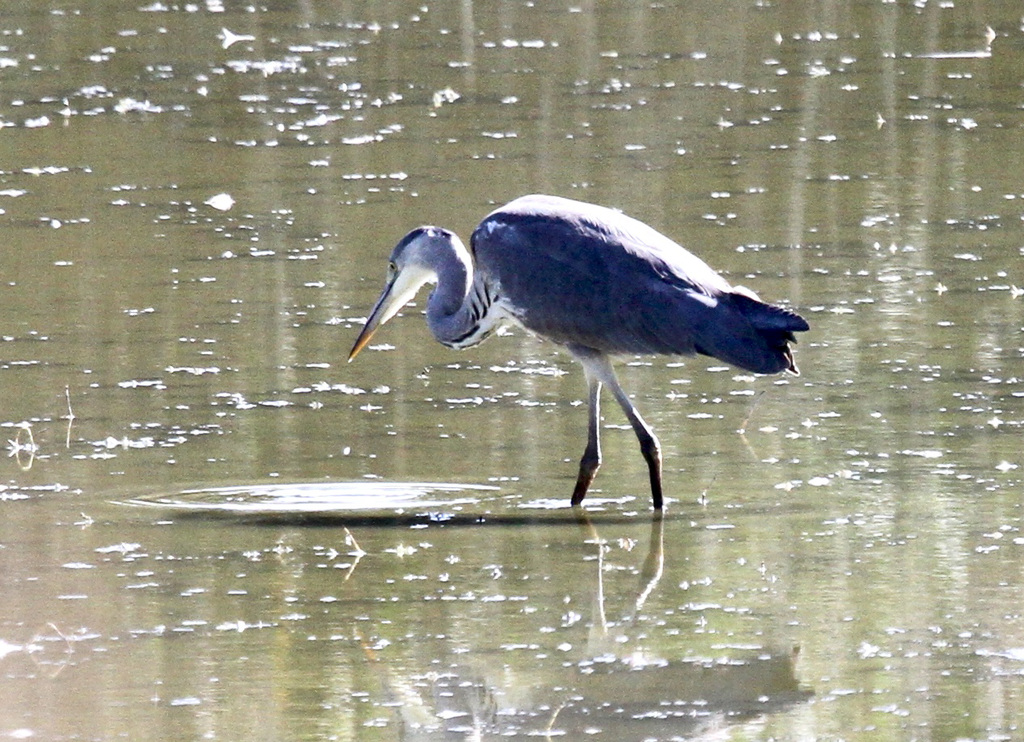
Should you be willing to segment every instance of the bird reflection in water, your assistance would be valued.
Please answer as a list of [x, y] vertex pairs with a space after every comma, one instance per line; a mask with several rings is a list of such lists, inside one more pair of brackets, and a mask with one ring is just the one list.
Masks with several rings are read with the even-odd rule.
[[[644, 639], [649, 628], [640, 625], [645, 603], [656, 591], [664, 568], [664, 520], [657, 512], [652, 519], [648, 550], [639, 572], [639, 583], [628, 613], [618, 623], [607, 620], [604, 589], [605, 555], [609, 547], [585, 513], [578, 518], [584, 544], [596, 547], [596, 572], [592, 578], [590, 619], [587, 639], [576, 660], [541, 666], [529, 676], [518, 670], [473, 666], [472, 661], [435, 664], [430, 672], [401, 675], [392, 672], [365, 641], [364, 646], [368, 660], [384, 687], [386, 706], [392, 707], [403, 740], [474, 740], [520, 735], [575, 739], [590, 738], [624, 740], [659, 738], [670, 732], [673, 738], [699, 738], [735, 724], [760, 724], [767, 715], [781, 712], [809, 698], [811, 693], [801, 688], [795, 676], [796, 652], [759, 650], [731, 656], [729, 661], [676, 659], [629, 647]], [[478, 648], [473, 653], [490, 656], [486, 649]]]

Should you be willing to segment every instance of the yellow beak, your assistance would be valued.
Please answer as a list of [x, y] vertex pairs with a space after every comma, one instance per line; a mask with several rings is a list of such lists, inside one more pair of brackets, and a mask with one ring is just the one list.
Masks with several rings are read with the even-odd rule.
[[377, 329], [382, 326], [401, 310], [403, 306], [413, 299], [417, 291], [430, 277], [424, 272], [409, 269], [391, 274], [385, 287], [370, 313], [349, 354], [347, 361], [351, 362], [362, 349], [367, 345]]
[[368, 344], [378, 327], [385, 323], [395, 312], [389, 312], [391, 302], [390, 298], [394, 284], [394, 278], [388, 282], [373, 308], [357, 338], [348, 356], [348, 362], [352, 361], [363, 348]]

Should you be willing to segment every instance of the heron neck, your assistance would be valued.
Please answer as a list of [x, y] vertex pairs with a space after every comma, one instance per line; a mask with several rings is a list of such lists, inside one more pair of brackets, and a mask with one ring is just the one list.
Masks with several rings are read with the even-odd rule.
[[438, 283], [427, 303], [427, 323], [432, 333], [439, 342], [450, 346], [455, 345], [470, 332], [478, 321], [479, 317], [474, 317], [473, 302], [474, 267], [472, 257], [461, 242], [453, 242], [435, 256]]

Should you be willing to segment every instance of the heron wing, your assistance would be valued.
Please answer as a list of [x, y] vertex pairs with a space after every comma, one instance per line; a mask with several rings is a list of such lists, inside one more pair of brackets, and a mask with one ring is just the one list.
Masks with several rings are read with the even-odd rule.
[[[750, 316], [792, 338], [792, 332], [800, 329], [784, 318], [797, 316], [743, 295], [735, 302], [732, 287], [703, 261], [651, 227], [611, 209], [550, 196], [526, 196], [490, 213], [475, 231], [471, 242], [478, 268], [499, 284], [503, 300], [522, 324], [531, 331], [564, 344], [575, 343], [611, 353], [708, 354], [753, 371], [769, 373], [788, 367], [783, 359], [765, 363], [762, 333]], [[779, 356], [777, 347], [770, 355]]]

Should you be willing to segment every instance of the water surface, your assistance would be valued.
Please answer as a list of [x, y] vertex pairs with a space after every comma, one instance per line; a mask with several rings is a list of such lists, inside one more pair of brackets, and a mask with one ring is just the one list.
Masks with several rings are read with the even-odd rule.
[[[1022, 221], [1020, 8], [1013, 3], [324, 3], [242, 5], [211, 0], [194, 3], [30, 3], [0, 16], [0, 434], [7, 443], [0, 478], [0, 737], [52, 739], [481, 739], [511, 736], [624, 739], [1015, 739], [1024, 725], [1021, 495]], [[605, 462], [583, 518], [566, 507], [586, 433], [583, 374], [559, 349], [516, 332], [459, 354], [436, 345], [422, 323], [422, 299], [385, 328], [354, 365], [343, 359], [380, 288], [390, 247], [414, 225], [433, 222], [467, 234], [494, 205], [539, 190], [619, 207], [675, 237], [730, 278], [801, 312], [813, 325], [796, 350], [801, 377], [755, 378], [708, 359], [627, 358], [619, 376], [664, 443], [667, 516], [652, 518], [645, 466], [619, 412], [606, 403]]]

